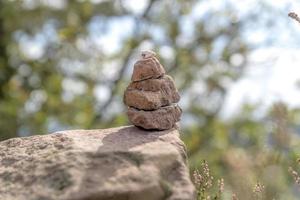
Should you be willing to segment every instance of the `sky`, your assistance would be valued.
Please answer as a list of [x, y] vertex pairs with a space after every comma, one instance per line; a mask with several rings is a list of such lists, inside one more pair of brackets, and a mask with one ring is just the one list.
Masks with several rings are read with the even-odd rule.
[[[287, 103], [292, 107], [300, 106], [300, 88], [296, 87], [300, 85], [300, 24], [287, 17], [288, 13], [292, 11], [300, 14], [300, 1], [296, 0], [202, 0], [194, 7], [192, 13], [186, 18], [182, 20], [182, 25], [188, 34], [191, 27], [190, 20], [201, 18], [209, 11], [217, 11], [230, 3], [235, 6], [238, 19], [258, 9], [257, 2], [263, 2], [267, 5], [273, 8], [274, 13], [269, 13], [269, 10], [262, 11], [261, 18], [274, 15], [274, 25], [271, 27], [267, 27], [263, 24], [255, 24], [255, 29], [251, 26], [245, 26], [243, 32], [243, 36], [248, 43], [256, 47], [249, 56], [249, 62], [243, 77], [236, 82], [230, 85], [228, 94], [225, 100], [225, 105], [221, 113], [224, 118], [230, 118], [239, 112], [241, 107], [244, 103], [259, 104], [261, 105], [257, 113], [264, 113], [271, 104], [278, 101], [282, 101]], [[91, 41], [97, 46], [105, 49], [105, 53], [109, 55], [121, 48], [122, 40], [131, 34], [134, 26], [134, 19], [129, 17], [117, 17], [113, 18], [108, 25], [106, 24], [101, 25], [101, 17], [97, 16], [91, 22], [88, 28], [90, 33]], [[20, 48], [27, 56], [38, 60], [43, 54], [45, 43], [45, 37], [54, 41], [56, 40], [54, 31], [50, 23], [44, 27], [43, 33], [33, 38], [19, 37], [17, 32], [15, 37], [19, 38]], [[143, 12], [149, 0], [123, 0], [127, 8], [137, 15]], [[98, 86], [95, 91], [99, 101], [105, 101], [103, 99], [109, 92], [108, 87], [102, 86]], [[59, 0], [51, 1], [44, 0], [42, 1], [58, 9], [64, 6], [64, 1]], [[164, 36], [162, 32], [154, 27], [153, 32], [157, 40]], [[168, 47], [162, 49], [167, 57], [171, 58], [173, 53]], [[118, 63], [112, 63], [107, 66], [103, 66], [105, 71], [106, 67], [113, 74], [112, 66], [118, 65]], [[73, 85], [71, 80], [64, 80], [64, 88], [71, 88], [67, 85]], [[145, 48], [151, 48], [151, 45], [146, 42], [142, 45]], [[33, 6], [30, 0], [26, 0], [28, 7]], [[92, 0], [96, 3], [104, 0]], [[278, 21], [276, 15], [282, 15]], [[78, 47], [82, 46], [78, 40]]]
[[[274, 30], [265, 30], [263, 27], [256, 30], [250, 30], [246, 37], [250, 38], [250, 43], [260, 44], [257, 49], [252, 52], [249, 57], [249, 63], [245, 75], [230, 87], [228, 95], [226, 99], [224, 108], [222, 112], [224, 117], [230, 117], [239, 111], [243, 103], [257, 104], [261, 105], [257, 112], [262, 113], [266, 112], [268, 107], [275, 102], [281, 101], [286, 103], [291, 107], [300, 107], [300, 89], [299, 85], [300, 77], [300, 40], [295, 35], [300, 35], [300, 24], [286, 17], [287, 21], [281, 21], [277, 22], [274, 16], [275, 25]], [[286, 15], [291, 11], [298, 13], [300, 13], [300, 1], [290, 0], [265, 0], [281, 14]], [[237, 6], [248, 13], [251, 8], [247, 2], [255, 2], [255, 0], [243, 1], [234, 0], [237, 2]], [[269, 44], [264, 44], [267, 37], [273, 37], [273, 41]]]
[[[246, 27], [244, 31], [244, 36], [249, 43], [259, 47], [249, 55], [249, 62], [244, 75], [240, 80], [231, 85], [221, 114], [225, 118], [229, 118], [239, 112], [242, 105], [246, 103], [255, 104], [259, 104], [258, 113], [263, 113], [267, 111], [267, 108], [275, 102], [282, 101], [293, 107], [300, 107], [300, 63], [300, 37], [293, 37], [297, 34], [300, 35], [300, 24], [287, 17], [288, 13], [292, 11], [300, 14], [300, 1], [294, 0], [259, 0], [275, 10], [274, 17], [275, 25], [269, 30], [263, 25], [259, 26], [255, 29]], [[208, 11], [222, 9], [228, 2], [236, 7], [238, 17], [242, 17], [256, 9], [258, 0], [202, 0], [196, 5], [190, 17], [187, 21], [193, 18], [201, 18]], [[138, 14], [143, 10], [148, 1], [146, 0], [126, 0], [127, 6], [134, 12]], [[279, 14], [286, 16], [286, 21], [277, 21], [275, 16]], [[264, 18], [264, 14], [269, 15], [271, 13], [261, 13]]]

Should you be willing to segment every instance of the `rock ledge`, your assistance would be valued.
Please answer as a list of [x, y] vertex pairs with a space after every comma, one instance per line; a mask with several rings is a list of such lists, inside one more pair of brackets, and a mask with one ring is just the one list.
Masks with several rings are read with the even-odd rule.
[[164, 131], [154, 132], [144, 131], [136, 127], [129, 126], [116, 128], [99, 130], [78, 130], [64, 131], [47, 135], [16, 138], [0, 142], [0, 200], [7, 200], [114, 200], [195, 200], [195, 191], [189, 177], [189, 173], [186, 164], [186, 154], [184, 144], [179, 138], [179, 132], [175, 129]]

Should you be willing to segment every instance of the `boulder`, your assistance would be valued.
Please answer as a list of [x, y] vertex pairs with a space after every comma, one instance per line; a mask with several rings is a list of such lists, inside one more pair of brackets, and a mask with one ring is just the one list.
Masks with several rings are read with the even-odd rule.
[[179, 132], [175, 129], [164, 131], [145, 131], [135, 127], [130, 126], [101, 130], [72, 130], [59, 132], [47, 135], [16, 138], [0, 142], [0, 200], [7, 200], [131, 200], [190, 200], [195, 199], [195, 190], [190, 180], [186, 160], [186, 154], [184, 144], [179, 138]]
[[168, 106], [162, 107], [156, 110], [150, 111], [139, 110], [132, 107], [129, 107], [127, 113], [128, 117], [132, 124], [136, 125], [136, 126], [144, 128], [144, 129], [165, 130], [173, 128], [175, 126], [176, 122], [180, 121], [180, 117], [182, 112], [181, 108], [177, 105], [172, 105]]

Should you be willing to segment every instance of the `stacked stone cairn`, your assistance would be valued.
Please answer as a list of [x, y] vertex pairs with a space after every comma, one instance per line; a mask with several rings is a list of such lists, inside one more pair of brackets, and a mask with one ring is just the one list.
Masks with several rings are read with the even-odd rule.
[[181, 108], [177, 104], [180, 99], [179, 94], [171, 77], [165, 74], [165, 70], [157, 58], [155, 53], [151, 51], [142, 51], [140, 60], [135, 63], [131, 81], [124, 94], [124, 104], [128, 106], [127, 114], [131, 123], [138, 127], [150, 130], [165, 130], [173, 128], [179, 120], [182, 112]]

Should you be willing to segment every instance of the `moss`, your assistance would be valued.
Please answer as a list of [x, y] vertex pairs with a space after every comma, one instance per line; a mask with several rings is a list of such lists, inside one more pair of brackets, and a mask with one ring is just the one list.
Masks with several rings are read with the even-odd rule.
[[164, 180], [160, 180], [160, 184], [162, 189], [163, 189], [165, 196], [164, 194], [164, 199], [165, 199], [169, 197], [173, 194], [172, 188], [170, 184]]
[[115, 153], [120, 155], [125, 158], [126, 158], [131, 161], [133, 161], [136, 166], [140, 166], [143, 162], [143, 156], [139, 154], [138, 155], [135, 151], [134, 153], [130, 152], [117, 152], [119, 153]]
[[144, 156], [135, 152], [126, 152], [120, 151], [118, 152], [114, 152], [110, 154], [104, 153], [89, 154], [86, 156], [91, 156], [92, 160], [100, 158], [106, 158], [110, 160], [114, 157], [114, 160], [125, 160], [130, 162], [135, 165], [139, 167], [143, 162], [144, 161], [143, 157]]
[[49, 170], [50, 173], [44, 176], [43, 177], [43, 181], [46, 182], [46, 185], [55, 190], [61, 191], [68, 187], [72, 185], [71, 175], [64, 169], [56, 168]]
[[11, 157], [7, 157], [2, 159], [1, 164], [5, 167], [10, 166], [17, 162], [18, 160], [14, 158]]
[[12, 181], [12, 173], [10, 172], [4, 172], [0, 174], [0, 178], [4, 181]]
[[9, 172], [4, 172], [0, 174], [0, 179], [4, 180], [3, 181], [12, 183], [15, 182], [19, 182], [23, 180], [23, 176], [21, 174]]
[[52, 200], [52, 198], [44, 196], [39, 196], [34, 200]]

